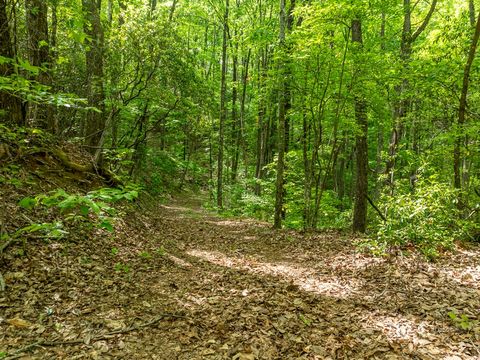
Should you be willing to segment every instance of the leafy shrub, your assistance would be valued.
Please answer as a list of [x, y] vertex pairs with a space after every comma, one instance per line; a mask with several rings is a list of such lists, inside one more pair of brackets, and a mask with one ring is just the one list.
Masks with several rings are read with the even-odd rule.
[[350, 228], [352, 216], [351, 204], [346, 204], [346, 201], [339, 200], [337, 193], [330, 190], [324, 192], [320, 205], [319, 212], [319, 222], [316, 226], [320, 229], [345, 229]]
[[258, 218], [262, 220], [268, 220], [272, 215], [273, 201], [269, 198], [265, 196], [258, 196], [253, 193], [249, 192], [244, 192], [239, 202], [242, 206], [243, 212], [244, 215], [251, 216]]
[[131, 201], [138, 197], [139, 188], [132, 185], [121, 189], [111, 188], [103, 188], [98, 190], [92, 191], [85, 195], [71, 194], [62, 189], [58, 189], [48, 194], [40, 194], [34, 197], [28, 197], [24, 198], [19, 202], [19, 206], [27, 210], [40, 206], [46, 208], [55, 208], [59, 210], [62, 216], [61, 220], [50, 223], [32, 224], [17, 231], [17, 237], [24, 233], [43, 232], [45, 238], [60, 238], [68, 233], [63, 227], [63, 221], [78, 222], [85, 222], [109, 231], [113, 231], [113, 221], [117, 211], [109, 204], [123, 200]]
[[411, 245], [417, 248], [428, 258], [434, 258], [438, 256], [440, 250], [451, 248], [458, 233], [456, 202], [456, 193], [449, 185], [438, 182], [434, 175], [426, 179], [419, 178], [415, 191], [393, 196], [383, 196], [381, 202], [385, 209], [386, 221], [377, 225], [376, 234], [370, 243], [377, 250], [384, 251], [392, 247], [404, 248]]

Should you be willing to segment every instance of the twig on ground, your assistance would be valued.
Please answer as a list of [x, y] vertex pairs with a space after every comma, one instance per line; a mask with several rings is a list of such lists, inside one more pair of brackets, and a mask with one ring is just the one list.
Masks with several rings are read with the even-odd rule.
[[4, 292], [5, 291], [5, 287], [6, 287], [5, 281], [2, 275], [2, 273], [0, 273], [0, 293]]
[[[110, 339], [114, 335], [124, 334], [130, 332], [148, 327], [154, 325], [160, 321], [165, 318], [181, 318], [186, 319], [186, 316], [167, 313], [163, 313], [149, 321], [142, 324], [129, 326], [129, 327], [111, 331], [107, 333], [98, 335], [91, 338], [90, 341], [97, 341]], [[17, 350], [10, 355], [5, 358], [5, 360], [13, 360], [22, 357], [25, 352], [35, 347], [50, 347], [66, 345], [72, 345], [85, 344], [85, 340], [84, 339], [80, 340], [60, 341], [55, 341], [39, 340], [22, 348]]]
[[3, 242], [0, 246], [0, 255], [2, 255], [5, 250], [12, 244], [18, 239], [10, 238], [7, 241]]

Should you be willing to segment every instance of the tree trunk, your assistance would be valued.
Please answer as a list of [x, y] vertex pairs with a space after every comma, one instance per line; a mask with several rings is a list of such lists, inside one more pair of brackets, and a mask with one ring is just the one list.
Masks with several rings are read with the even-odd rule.
[[311, 207], [312, 185], [311, 187], [312, 179], [312, 173], [310, 164], [309, 153], [309, 138], [310, 136], [309, 131], [310, 127], [308, 124], [306, 111], [304, 111], [302, 118], [303, 118], [302, 125], [302, 151], [303, 155], [304, 177], [304, 191], [303, 218], [303, 227], [306, 231], [311, 225]]
[[400, 48], [400, 57], [402, 61], [402, 73], [400, 83], [395, 89], [397, 97], [394, 107], [394, 123], [389, 146], [389, 156], [386, 164], [385, 173], [387, 176], [387, 181], [393, 190], [394, 180], [394, 174], [395, 160], [400, 142], [404, 134], [405, 119], [407, 116], [410, 104], [410, 100], [406, 94], [409, 87], [409, 83], [406, 77], [406, 73], [408, 69], [411, 58], [413, 44], [420, 34], [424, 31], [430, 20], [436, 8], [437, 0], [433, 0], [428, 13], [422, 23], [414, 33], [412, 33], [411, 14], [411, 0], [404, 0], [403, 5], [404, 17], [402, 34]]
[[227, 114], [226, 103], [226, 83], [227, 61], [227, 50], [228, 28], [229, 4], [229, 0], [226, 0], [225, 5], [225, 9], [223, 23], [223, 32], [222, 55], [221, 82], [220, 105], [219, 133], [217, 177], [217, 205], [219, 208], [223, 208], [223, 184], [224, 140], [225, 123]]
[[173, 18], [176, 8], [178, 1], [179, 0], [173, 0], [172, 5], [170, 9], [169, 16], [169, 22], [172, 22]]
[[[467, 61], [464, 68], [463, 81], [458, 113], [457, 123], [457, 127], [455, 135], [456, 137], [454, 147], [454, 187], [460, 191], [462, 190], [462, 176], [461, 172], [462, 156], [462, 146], [464, 142], [464, 128], [466, 113], [468, 89], [469, 85], [471, 67], [474, 60], [477, 47], [480, 35], [480, 13], [479, 13], [476, 24], [474, 33], [470, 47]], [[463, 208], [465, 204], [464, 205], [461, 195], [458, 203], [459, 208]]]
[[[125, 21], [124, 16], [124, 12], [126, 11], [127, 7], [123, 0], [118, 0], [118, 2], [120, 10], [119, 19], [118, 18], [119, 24], [120, 26], [124, 25]], [[82, 0], [84, 1], [86, 0]]]
[[277, 163], [275, 208], [274, 219], [274, 228], [281, 228], [284, 205], [284, 176], [285, 162], [284, 160], [286, 144], [285, 138], [286, 122], [286, 112], [287, 94], [286, 81], [284, 76], [286, 67], [285, 60], [285, 39], [286, 21], [285, 0], [280, 0], [280, 28], [279, 35], [280, 49], [279, 80], [278, 105], [278, 117], [277, 140]]
[[470, 24], [473, 28], [475, 25], [475, 5], [474, 0], [469, 0], [469, 16]]
[[[28, 36], [28, 52], [30, 63], [33, 65], [41, 68], [38, 74], [35, 78], [40, 84], [46, 85], [50, 84], [49, 75], [46, 70], [49, 66], [50, 59], [48, 33], [47, 2], [42, 0], [25, 0], [26, 14], [26, 20]], [[52, 114], [51, 107], [45, 104], [40, 104], [29, 101], [27, 113], [27, 123], [30, 125], [50, 130], [52, 132], [56, 131], [52, 118]]]
[[[291, 70], [289, 66], [285, 66], [284, 78], [285, 80], [285, 114], [287, 114], [292, 107], [291, 94], [291, 86], [290, 82], [291, 74]], [[287, 18], [286, 23], [286, 30], [289, 34], [292, 31], [294, 22], [294, 17], [293, 13], [295, 8], [296, 0], [290, 0], [290, 6], [288, 10]], [[285, 116], [285, 153], [288, 153], [290, 145], [291, 130], [290, 132], [291, 124], [289, 118], [289, 116]], [[291, 49], [287, 49], [289, 53]], [[290, 47], [289, 45], [286, 46]]]
[[[353, 226], [353, 231], [356, 232], [364, 233], [366, 229], [367, 201], [368, 189], [368, 155], [367, 136], [368, 122], [366, 104], [363, 92], [362, 75], [360, 75], [360, 83], [356, 85], [356, 90], [354, 91], [355, 105], [355, 115], [357, 128], [356, 139], [356, 181]], [[363, 46], [361, 20], [355, 18], [352, 22], [352, 42], [357, 44], [355, 51], [360, 54]], [[356, 71], [361, 73], [361, 66], [360, 62], [357, 58], [355, 66]]]
[[[0, 91], [0, 121], [12, 125], [23, 126], [24, 124], [21, 107], [21, 102], [19, 98], [14, 96], [11, 94], [4, 91]], [[0, 0], [0, 56], [2, 56], [13, 60], [14, 54], [13, 43], [12, 45], [9, 26], [9, 20], [7, 14], [7, 7], [6, 0]], [[8, 77], [13, 74], [13, 68], [12, 63], [5, 62], [0, 65], [0, 76]]]
[[238, 75], [238, 41], [235, 45], [233, 57], [232, 62], [232, 106], [231, 114], [232, 124], [232, 140], [234, 148], [232, 159], [232, 163], [231, 182], [235, 183], [237, 178], [239, 157], [240, 145], [240, 125], [238, 120], [237, 111], [237, 105], [238, 91], [237, 87]]
[[249, 70], [250, 59], [251, 53], [251, 49], [249, 49], [247, 56], [243, 63], [242, 84], [242, 93], [240, 103], [240, 146], [242, 149], [244, 161], [244, 166], [245, 178], [249, 177], [248, 176], [248, 153], [246, 144], [245, 139], [245, 107], [247, 86], [248, 82]]
[[53, 0], [52, 2], [51, 19], [51, 35], [50, 33], [51, 56], [52, 59], [56, 59], [57, 34], [58, 26], [58, 21], [57, 10], [58, 2], [57, 0]]
[[104, 40], [104, 36], [100, 18], [100, 0], [82, 0], [82, 6], [86, 19], [84, 30], [90, 39], [89, 45], [89, 49], [86, 53], [87, 91], [88, 105], [96, 108], [100, 111], [90, 111], [87, 113], [86, 126], [86, 144], [89, 150], [93, 154], [100, 154], [99, 150], [103, 145], [101, 142], [102, 136], [105, 129], [105, 119], [104, 114], [105, 106], [104, 102], [105, 98], [103, 80]]
[[258, 110], [257, 132], [256, 149], [256, 165], [255, 174], [256, 182], [254, 191], [257, 196], [261, 196], [261, 187], [260, 180], [263, 179], [263, 167], [265, 163], [265, 157], [266, 141], [267, 137], [265, 129], [268, 125], [265, 125], [266, 109], [265, 105], [266, 101], [266, 84], [265, 86], [267, 70], [267, 57], [266, 50], [262, 48], [262, 52], [260, 56], [258, 67], [258, 91], [260, 99]]

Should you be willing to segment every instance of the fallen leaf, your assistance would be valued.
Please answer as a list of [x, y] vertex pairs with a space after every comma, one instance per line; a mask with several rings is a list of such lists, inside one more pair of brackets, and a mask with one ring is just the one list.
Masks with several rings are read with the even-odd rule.
[[232, 360], [255, 360], [255, 358], [253, 354], [251, 353], [237, 353], [233, 358]]
[[33, 324], [23, 319], [19, 318], [14, 318], [6, 321], [8, 324], [14, 326], [14, 327], [25, 328], [31, 327]]

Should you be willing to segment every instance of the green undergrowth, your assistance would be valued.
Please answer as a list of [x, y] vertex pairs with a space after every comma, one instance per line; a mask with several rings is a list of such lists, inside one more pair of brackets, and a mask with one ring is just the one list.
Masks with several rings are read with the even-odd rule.
[[379, 200], [382, 212], [386, 220], [382, 221], [377, 220], [370, 228], [368, 239], [361, 241], [359, 245], [375, 254], [381, 255], [393, 250], [399, 250], [406, 254], [413, 251], [418, 251], [428, 259], [433, 260], [439, 257], [444, 253], [453, 250], [456, 242], [462, 240], [476, 241], [475, 235], [479, 233], [478, 216], [473, 213], [469, 218], [460, 213], [458, 205], [458, 192], [445, 183], [439, 182], [436, 176], [419, 177], [414, 190], [393, 195], [383, 194]]
[[[420, 174], [413, 189], [407, 184], [397, 190], [395, 194], [385, 192], [374, 201], [385, 220], [382, 220], [377, 211], [369, 206], [367, 234], [356, 243], [360, 248], [378, 256], [399, 251], [405, 254], [419, 252], [427, 259], [433, 260], [454, 249], [456, 241], [478, 242], [480, 231], [480, 205], [475, 198], [469, 202], [474, 205], [462, 213], [458, 205], [458, 192], [448, 184], [439, 180], [437, 175], [433, 174], [428, 176]], [[216, 205], [216, 194], [212, 194], [211, 199], [204, 204], [205, 209], [216, 211], [220, 216], [229, 218], [240, 217], [247, 217], [273, 222], [274, 196], [274, 188], [262, 183], [263, 191], [259, 196], [253, 192], [255, 184], [243, 182], [235, 185], [226, 184], [225, 189], [224, 207], [220, 210]], [[319, 214], [316, 230], [321, 231], [328, 230], [349, 231], [353, 215], [351, 202], [340, 199], [335, 191], [325, 190], [317, 210]], [[291, 229], [302, 229], [304, 225], [303, 211], [304, 205], [301, 189], [291, 186], [287, 188], [286, 198], [284, 226]]]
[[[53, 238], [58, 239], [65, 238], [72, 231], [78, 231], [82, 229], [103, 229], [110, 232], [114, 231], [115, 221], [122, 213], [115, 204], [134, 201], [139, 195], [140, 188], [135, 185], [130, 185], [123, 188], [103, 188], [82, 194], [69, 193], [62, 189], [58, 189], [47, 193], [42, 193], [21, 199], [18, 204], [24, 211], [24, 216], [31, 224], [17, 230], [14, 234], [9, 235], [13, 238], [27, 238], [35, 235], [47, 239]], [[49, 221], [38, 221], [40, 219]], [[32, 220], [29, 216], [36, 219]]]

